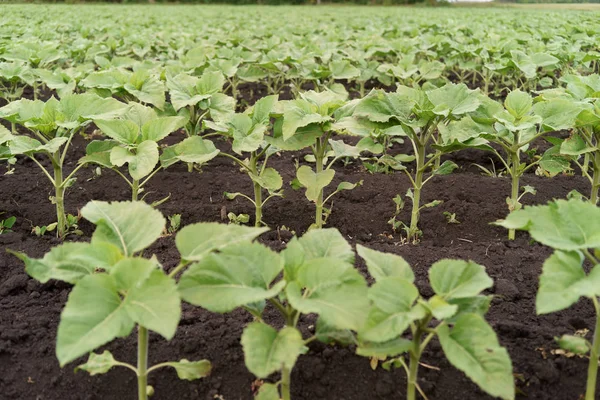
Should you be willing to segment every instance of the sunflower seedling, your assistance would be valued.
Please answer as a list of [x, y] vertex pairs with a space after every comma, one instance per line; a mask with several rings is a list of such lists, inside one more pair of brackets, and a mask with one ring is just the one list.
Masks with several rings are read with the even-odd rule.
[[[256, 318], [245, 328], [241, 339], [247, 368], [260, 379], [265, 379], [276, 372], [281, 377], [274, 383], [266, 383], [261, 386], [259, 394], [261, 399], [291, 399], [291, 373], [299, 356], [306, 352], [308, 343], [318, 340], [328, 343], [333, 339], [340, 341], [353, 341], [351, 331], [357, 331], [364, 323], [368, 307], [366, 281], [353, 266], [354, 251], [336, 229], [309, 230], [302, 238], [293, 238], [282, 253], [277, 253], [258, 243], [248, 243], [226, 246], [217, 253], [211, 253], [190, 266], [181, 277], [179, 288], [184, 300], [213, 312], [226, 313], [242, 307]], [[317, 314], [316, 333], [305, 339], [297, 326], [302, 314]], [[285, 322], [285, 326], [280, 328], [269, 325], [263, 318], [266, 302], [278, 310]], [[253, 228], [236, 227], [240, 229], [257, 229]]]
[[[425, 397], [418, 383], [418, 369], [422, 354], [432, 339], [437, 338], [449, 362], [464, 373], [483, 390], [493, 396], [510, 400], [514, 399], [515, 389], [512, 372], [512, 364], [507, 351], [499, 344], [496, 334], [484, 318], [492, 297], [481, 295], [482, 291], [492, 286], [493, 282], [482, 266], [470, 261], [444, 259], [433, 264], [429, 270], [429, 280], [435, 295], [428, 299], [422, 298], [414, 284], [414, 274], [407, 262], [400, 256], [378, 252], [357, 244], [357, 252], [366, 262], [369, 272], [377, 281], [367, 290], [371, 307], [364, 325], [358, 332], [357, 354], [373, 359], [384, 360], [383, 366], [386, 370], [395, 367], [403, 368], [407, 375], [407, 400], [415, 400], [418, 392]], [[403, 337], [409, 329], [411, 340]]]
[[[597, 313], [592, 343], [580, 336], [565, 335], [556, 339], [559, 346], [572, 353], [589, 356], [589, 362], [585, 400], [596, 400], [596, 386], [600, 353], [600, 303], [598, 299], [600, 295], [600, 224], [600, 208], [588, 202], [574, 198], [569, 200], [558, 200], [543, 206], [527, 206], [508, 215], [506, 219], [495, 224], [511, 229], [528, 231], [532, 239], [552, 248], [555, 252], [544, 262], [536, 300], [536, 310], [538, 315], [561, 311], [566, 309], [578, 302], [581, 296], [591, 300]], [[585, 261], [592, 267], [588, 274], [584, 269]]]

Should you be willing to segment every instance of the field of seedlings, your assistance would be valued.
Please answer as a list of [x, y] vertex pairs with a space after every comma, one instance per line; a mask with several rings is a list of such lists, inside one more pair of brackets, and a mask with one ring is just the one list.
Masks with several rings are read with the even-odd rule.
[[196, 6], [176, 5], [1, 5], [0, 26], [0, 399], [41, 400], [75, 399], [366, 400], [376, 399], [477, 400], [484, 399], [595, 400], [600, 349], [600, 99], [600, 13], [587, 11], [480, 8]]

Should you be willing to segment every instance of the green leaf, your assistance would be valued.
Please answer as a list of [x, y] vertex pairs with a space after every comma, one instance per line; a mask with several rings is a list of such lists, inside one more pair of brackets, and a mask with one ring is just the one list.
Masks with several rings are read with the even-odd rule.
[[408, 122], [410, 118], [414, 104], [413, 100], [399, 93], [387, 93], [382, 90], [373, 90], [357, 104], [354, 112], [354, 116], [367, 119], [373, 122], [383, 123], [394, 119], [400, 122]]
[[444, 259], [433, 264], [429, 270], [429, 277], [432, 288], [436, 294], [446, 300], [477, 296], [482, 291], [492, 286], [494, 281], [486, 274], [485, 267], [472, 261]]
[[452, 161], [446, 159], [434, 173], [437, 175], [447, 175], [451, 173], [456, 169], [458, 168], [458, 165]]
[[208, 71], [203, 73], [199, 80], [197, 81], [196, 86], [197, 92], [202, 95], [211, 94], [215, 94], [221, 91], [225, 83], [225, 78], [221, 72], [217, 71]]
[[112, 268], [110, 274], [114, 278], [119, 290], [127, 293], [123, 301], [123, 306], [131, 319], [140, 325], [160, 334], [168, 340], [174, 336], [179, 322], [181, 311], [180, 299], [176, 284], [174, 280], [166, 276], [162, 270], [158, 270], [156, 265], [153, 261], [141, 258], [125, 258]]
[[230, 123], [232, 127], [233, 142], [232, 147], [233, 151], [239, 154], [243, 152], [250, 152], [258, 150], [263, 142], [266, 131], [266, 125], [253, 125], [252, 120], [248, 115], [242, 114], [234, 114]]
[[81, 210], [81, 215], [89, 221], [97, 225], [92, 238], [92, 243], [105, 242], [117, 246], [125, 256], [129, 256], [145, 249], [160, 237], [166, 225], [166, 220], [159, 211], [142, 202], [114, 202], [90, 201]]
[[414, 274], [409, 264], [400, 256], [394, 254], [381, 252], [373, 250], [358, 244], [356, 247], [357, 252], [365, 261], [370, 275], [377, 281], [378, 281], [387, 277], [400, 277], [410, 282], [414, 282]]
[[220, 122], [218, 121], [227, 122], [235, 112], [236, 101], [231, 97], [221, 93], [217, 93], [212, 95], [210, 99], [210, 106], [209, 104], [210, 115], [213, 121]]
[[251, 112], [252, 120], [253, 124], [260, 124], [267, 125], [270, 121], [270, 115], [278, 100], [278, 95], [272, 95], [263, 97], [255, 103], [253, 107]]
[[400, 277], [386, 277], [373, 284], [369, 290], [368, 296], [373, 305], [370, 311], [365, 325], [360, 329], [359, 334], [360, 339], [369, 342], [386, 342], [402, 335], [412, 322], [425, 316], [425, 310], [421, 307], [412, 307], [419, 295], [417, 288], [410, 282]]
[[104, 344], [108, 343], [115, 338], [128, 336], [134, 327], [134, 323], [123, 306], [113, 278], [105, 274], [87, 276], [80, 280], [70, 293], [67, 303], [62, 312], [57, 334], [56, 354], [61, 366], [66, 364]]
[[146, 122], [141, 129], [141, 141], [148, 141], [146, 140], [157, 142], [163, 139], [173, 132], [177, 131], [185, 125], [187, 119], [177, 116], [175, 117], [162, 117]]
[[183, 359], [177, 362], [168, 362], [163, 364], [163, 365], [171, 367], [175, 369], [179, 379], [186, 380], [190, 381], [198, 379], [203, 378], [210, 375], [212, 368], [210, 361], [206, 360], [194, 361], [190, 361], [186, 359]]
[[533, 100], [530, 94], [529, 94], [518, 89], [509, 93], [506, 98], [504, 103], [507, 111], [516, 119], [520, 119], [527, 115], [532, 108], [533, 104]]
[[195, 163], [201, 165], [216, 157], [220, 152], [210, 140], [203, 139], [198, 136], [194, 136], [187, 138], [177, 144], [164, 149], [160, 159], [161, 165], [165, 168], [179, 161], [191, 163]]
[[600, 220], [600, 209], [593, 204], [575, 199], [569, 200], [557, 200], [542, 206], [527, 206], [522, 209], [513, 212], [504, 220], [498, 221], [494, 224], [510, 229], [519, 229], [528, 231], [533, 239], [552, 248], [563, 250], [574, 250], [594, 248], [600, 247], [600, 231], [595, 224], [589, 222]]
[[192, 265], [182, 276], [179, 283], [179, 290], [184, 300], [194, 305], [200, 306], [214, 312], [224, 313], [229, 312], [239, 307], [271, 298], [277, 295], [285, 285], [284, 281], [279, 282], [270, 288], [271, 283], [283, 269], [283, 261], [279, 254], [258, 243], [241, 243], [234, 246], [225, 247], [218, 253], [209, 254], [200, 261]]
[[565, 252], [563, 251], [556, 251], [544, 262], [538, 292], [536, 298], [536, 310], [538, 314], [545, 314], [565, 309], [578, 301], [581, 296], [592, 297], [600, 295], [600, 269], [596, 265], [588, 276], [583, 269], [583, 255], [576, 251]]
[[589, 146], [588, 146], [581, 136], [577, 133], [573, 133], [570, 137], [563, 141], [560, 147], [560, 153], [568, 155], [579, 155], [593, 152], [598, 150], [594, 148]]
[[275, 191], [280, 189], [283, 185], [283, 181], [281, 176], [274, 168], [266, 167], [262, 172], [260, 176], [257, 176], [253, 174], [250, 175], [253, 181], [258, 183], [262, 187], [270, 191]]
[[557, 98], [546, 101], [539, 102], [534, 105], [533, 108], [534, 113], [542, 118], [542, 123], [545, 129], [549, 131], [557, 130], [570, 129], [575, 126], [577, 117], [582, 110], [582, 107], [577, 103], [571, 100]]
[[[292, 307], [305, 314], [316, 313], [326, 320], [328, 324], [337, 329], [346, 329], [357, 330], [363, 325], [368, 308], [366, 280], [349, 264], [336, 259], [316, 259], [302, 265], [298, 271], [298, 281], [289, 283], [286, 288], [286, 295]], [[306, 287], [309, 292], [307, 296], [302, 294], [301, 287]]]
[[158, 163], [159, 159], [158, 144], [153, 141], [147, 140], [138, 145], [135, 149], [135, 153], [123, 147], [113, 147], [110, 153], [110, 162], [114, 165], [119, 167], [127, 163], [130, 176], [136, 180], [140, 180], [150, 174]]
[[267, 383], [263, 383], [260, 388], [256, 397], [255, 396], [255, 400], [280, 400], [280, 394], [279, 396], [278, 386], [275, 384]]
[[297, 133], [299, 128], [302, 128], [312, 124], [318, 124], [330, 121], [331, 117], [319, 114], [316, 106], [305, 100], [300, 99], [289, 101], [284, 103], [284, 108], [282, 132], [284, 141], [292, 138]]
[[65, 243], [51, 249], [42, 259], [33, 259], [22, 253], [9, 251], [25, 263], [25, 270], [31, 277], [43, 283], [45, 283], [51, 279], [61, 280], [70, 283], [75, 283], [85, 276], [90, 275], [99, 270], [108, 270], [122, 258], [121, 253], [118, 248], [108, 243]]
[[514, 399], [515, 393], [512, 365], [509, 355], [505, 348], [501, 347], [494, 331], [480, 315], [474, 314], [463, 314], [457, 318], [452, 329], [445, 325], [438, 327], [438, 338], [448, 361], [457, 368], [462, 371], [485, 392], [493, 396], [508, 400]]
[[267, 231], [269, 228], [257, 228], [234, 225], [229, 225], [214, 223], [197, 223], [185, 227], [180, 230], [176, 237], [176, 246], [181, 255], [182, 259], [189, 261], [199, 261], [210, 252], [222, 249], [229, 245], [234, 245], [243, 242], [250, 242], [261, 234]]
[[111, 120], [99, 120], [93, 120], [97, 127], [107, 136], [125, 145], [132, 145], [136, 143], [140, 130], [139, 126], [132, 121], [128, 120], [119, 120], [115, 119]]
[[324, 170], [318, 173], [313, 172], [311, 168], [304, 165], [297, 170], [297, 178], [302, 185], [307, 189], [305, 194], [308, 200], [315, 202], [317, 201], [319, 194], [323, 189], [331, 183], [336, 172], [332, 169]]
[[397, 338], [386, 342], [376, 343], [370, 342], [360, 343], [356, 350], [356, 354], [366, 357], [375, 357], [380, 359], [383, 358], [391, 357], [402, 354], [412, 349], [413, 345], [412, 341], [402, 338]]
[[88, 372], [92, 376], [99, 374], [103, 374], [109, 371], [112, 367], [121, 365], [114, 359], [112, 354], [106, 349], [102, 354], [90, 353], [89, 357], [86, 363], [82, 364], [75, 368], [75, 373], [79, 370], [83, 370]]
[[298, 357], [304, 351], [304, 343], [301, 334], [297, 329], [290, 327], [286, 327], [279, 331], [261, 322], [253, 322], [244, 329], [241, 339], [245, 357], [245, 364], [249, 371], [260, 378], [266, 378], [271, 374], [284, 368], [291, 370], [294, 366]]
[[559, 338], [555, 338], [556, 341], [561, 348], [575, 354], [584, 355], [590, 352], [590, 349], [588, 341], [582, 337], [570, 335], [564, 335]]
[[360, 156], [360, 150], [355, 146], [349, 145], [340, 140], [338, 141], [330, 139], [329, 143], [334, 153], [336, 158], [346, 157], [350, 157], [355, 158]]
[[439, 296], [435, 295], [426, 301], [420, 301], [420, 304], [427, 308], [434, 317], [439, 320], [443, 320], [448, 319], [452, 317], [457, 313], [459, 308], [458, 305], [451, 304]]
[[441, 115], [446, 117], [452, 115], [456, 117], [477, 110], [481, 103], [478, 96], [474, 95], [475, 91], [469, 90], [465, 84], [458, 84], [448, 83], [442, 87], [426, 92], [428, 98], [435, 107], [433, 111], [436, 114]]

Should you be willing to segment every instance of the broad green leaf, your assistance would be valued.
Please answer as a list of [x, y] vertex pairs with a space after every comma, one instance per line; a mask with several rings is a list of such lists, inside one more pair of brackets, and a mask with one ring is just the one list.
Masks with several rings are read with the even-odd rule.
[[90, 201], [81, 210], [81, 215], [89, 221], [97, 225], [92, 238], [92, 243], [105, 242], [117, 246], [125, 256], [130, 256], [146, 248], [159, 238], [166, 225], [166, 220], [159, 211], [142, 202], [114, 202]]
[[310, 295], [306, 297], [302, 295], [301, 288], [297, 282], [289, 283], [286, 289], [286, 295], [291, 305], [303, 314], [316, 313], [326, 320], [328, 324], [337, 329], [346, 329], [357, 330], [363, 325], [368, 309], [368, 302], [366, 297], [367, 291], [366, 283], [358, 273], [354, 271], [356, 274], [353, 281], [336, 285], [331, 282], [329, 286], [319, 287], [314, 291], [310, 288], [308, 288]]
[[71, 283], [75, 283], [82, 278], [95, 272], [101, 270], [108, 270], [120, 260], [122, 256], [118, 248], [108, 243], [65, 243], [51, 249], [42, 259], [32, 259], [23, 253], [11, 252], [25, 263], [25, 270], [32, 277], [44, 284], [51, 279], [59, 280]]
[[225, 122], [229, 120], [234, 113], [236, 104], [235, 100], [231, 97], [221, 93], [217, 93], [212, 95], [210, 99], [210, 106], [209, 104], [210, 115], [213, 121], [221, 121]]
[[520, 119], [527, 115], [532, 108], [533, 104], [533, 100], [530, 94], [529, 94], [518, 89], [509, 93], [506, 98], [504, 103], [507, 111], [516, 119]]
[[360, 150], [355, 146], [349, 145], [340, 140], [338, 141], [330, 139], [329, 143], [334, 153], [336, 158], [346, 157], [350, 157], [355, 158], [360, 156]]
[[266, 132], [266, 126], [261, 124], [257, 125], [253, 125], [252, 120], [250, 117], [244, 114], [235, 114], [231, 120], [233, 142], [232, 147], [233, 151], [239, 154], [243, 152], [251, 152], [259, 149], [264, 140], [264, 135]]
[[[137, 282], [127, 290], [127, 295], [123, 302], [123, 306], [131, 319], [140, 325], [158, 333], [168, 340], [172, 339], [175, 334], [180, 319], [181, 311], [180, 298], [175, 281], [167, 276], [163, 271], [157, 269], [154, 263], [149, 260], [139, 259], [145, 261], [148, 269], [153, 268], [146, 278]], [[128, 269], [133, 259], [124, 259], [112, 269], [111, 273], [117, 280], [122, 269]]]
[[410, 282], [400, 277], [387, 277], [378, 281], [369, 289], [368, 296], [372, 303], [372, 307], [370, 311], [365, 325], [360, 329], [359, 334], [361, 340], [380, 343], [389, 341], [402, 335], [412, 322], [425, 316], [424, 308], [420, 307], [412, 307], [419, 295], [417, 288]]
[[94, 122], [99, 129], [107, 136], [125, 145], [132, 145], [136, 143], [138, 138], [140, 129], [133, 121], [127, 120], [120, 120], [114, 119], [112, 120], [94, 120]]
[[256, 397], [255, 396], [255, 400], [280, 400], [280, 397], [277, 384], [267, 383], [263, 383], [260, 388]]
[[303, 165], [297, 171], [297, 178], [302, 185], [307, 189], [305, 194], [308, 200], [315, 202], [317, 201], [319, 194], [326, 186], [330, 184], [336, 172], [332, 169], [329, 169], [318, 172], [320, 173], [315, 173], [309, 166]]
[[370, 275], [377, 281], [378, 281], [387, 277], [400, 277], [410, 282], [414, 282], [414, 274], [409, 264], [400, 256], [390, 253], [386, 253], [373, 250], [358, 244], [356, 247], [357, 254], [365, 260]]
[[164, 149], [160, 159], [161, 165], [165, 168], [179, 161], [198, 164], [201, 165], [216, 157], [220, 152], [210, 140], [203, 139], [198, 136], [193, 136], [188, 138], [187, 138], [177, 144]]
[[241, 339], [245, 357], [245, 364], [249, 371], [260, 378], [266, 378], [271, 374], [284, 368], [291, 370], [294, 366], [298, 357], [304, 351], [304, 342], [300, 333], [296, 328], [286, 327], [279, 332], [270, 326], [260, 322], [253, 322], [244, 329]]
[[361, 356], [383, 358], [392, 357], [406, 352], [412, 349], [413, 343], [409, 340], [402, 338], [396, 338], [386, 342], [376, 343], [370, 342], [360, 343], [356, 350], [356, 353]]
[[438, 327], [438, 338], [448, 361], [457, 368], [463, 372], [484, 391], [493, 396], [508, 400], [515, 399], [515, 390], [512, 365], [509, 355], [505, 348], [501, 347], [494, 331], [480, 315], [474, 314], [463, 314], [457, 318], [452, 329], [445, 325]]
[[203, 378], [211, 374], [212, 366], [210, 361], [206, 360], [194, 361], [190, 361], [186, 359], [183, 359], [177, 362], [168, 362], [163, 364], [163, 365], [171, 367], [175, 369], [179, 379], [192, 381], [198, 379]]
[[56, 354], [61, 366], [66, 364], [87, 353], [109, 342], [115, 338], [128, 336], [134, 327], [134, 323], [123, 306], [112, 277], [105, 274], [87, 276], [80, 280], [70, 293], [67, 303], [61, 314], [61, 318], [58, 328], [57, 337]]
[[255, 103], [252, 109], [251, 115], [253, 124], [268, 124], [270, 121], [270, 115], [278, 100], [278, 95], [270, 95], [262, 98]]
[[199, 78], [196, 84], [197, 93], [201, 95], [211, 94], [210, 95], [220, 92], [222, 90], [225, 83], [225, 78], [221, 72], [215, 71], [207, 71]]
[[109, 371], [113, 366], [119, 366], [119, 364], [114, 358], [112, 354], [106, 349], [102, 354], [90, 353], [90, 354], [86, 363], [82, 364], [75, 368], [75, 373], [79, 370], [83, 370], [88, 372], [92, 376], [99, 374], [103, 374]]
[[567, 308], [578, 301], [581, 296], [592, 297], [600, 295], [600, 269], [596, 265], [588, 276], [583, 269], [583, 255], [576, 251], [565, 252], [563, 251], [556, 251], [544, 262], [538, 292], [536, 298], [536, 310], [538, 314], [545, 314], [561, 310]]
[[561, 348], [570, 352], [576, 354], [584, 355], [590, 352], [590, 348], [588, 342], [585, 338], [577, 336], [571, 335], [564, 335], [559, 338], [555, 338], [558, 344]]
[[258, 183], [262, 187], [268, 190], [273, 191], [279, 190], [283, 184], [283, 180], [280, 174], [273, 168], [267, 167], [262, 172], [260, 176], [258, 176], [251, 174], [252, 180]]
[[534, 113], [542, 118], [542, 123], [545, 129], [549, 131], [557, 130], [570, 129], [575, 126], [577, 117], [582, 110], [582, 106], [572, 100], [560, 99], [551, 99], [553, 100], [544, 101], [536, 103], [533, 107]]
[[176, 131], [184, 126], [186, 122], [186, 119], [182, 117], [161, 117], [144, 124], [141, 129], [141, 141], [146, 141], [147, 140], [157, 142], [165, 138], [171, 133]]
[[268, 230], [268, 228], [257, 228], [234, 225], [229, 225], [214, 223], [199, 223], [186, 226], [180, 230], [176, 237], [176, 246], [181, 255], [182, 259], [189, 261], [199, 261], [210, 252], [222, 249], [227, 246], [243, 242], [250, 242], [260, 235]]
[[354, 264], [354, 253], [351, 247], [337, 229], [330, 228], [326, 229], [311, 230], [306, 233], [299, 239], [290, 241], [287, 248], [282, 253], [287, 264], [293, 260], [287, 257], [293, 255], [294, 260], [301, 264], [305, 261], [320, 258], [331, 258], [341, 260], [350, 264]]
[[390, 121], [393, 118], [400, 122], [408, 122], [410, 118], [414, 104], [413, 100], [398, 93], [387, 93], [382, 90], [373, 90], [357, 104], [354, 112], [354, 116], [368, 119], [369, 121], [382, 123]]
[[138, 145], [133, 151], [123, 147], [114, 147], [110, 152], [110, 162], [114, 165], [119, 167], [128, 164], [128, 170], [130, 175], [133, 179], [138, 181], [147, 176], [153, 171], [159, 160], [158, 146], [156, 142], [148, 140]]
[[475, 263], [471, 261], [444, 259], [433, 264], [429, 270], [429, 278], [432, 288], [436, 294], [446, 300], [477, 296], [482, 291], [493, 286], [493, 281], [487, 274], [484, 266]]
[[14, 136], [9, 143], [9, 149], [12, 155], [27, 154], [31, 154], [39, 152], [54, 153], [58, 151], [62, 145], [68, 141], [68, 137], [59, 137], [51, 139], [48, 143], [44, 144], [35, 139], [25, 136]]
[[442, 87], [426, 92], [428, 98], [435, 107], [433, 111], [435, 114], [442, 115], [446, 117], [450, 115], [457, 117], [476, 110], [481, 103], [478, 96], [464, 84], [457, 84], [449, 83]]
[[560, 147], [560, 153], [568, 155], [579, 155], [596, 151], [598, 151], [598, 149], [588, 146], [587, 144], [579, 134], [573, 133], [570, 137], [563, 141]]
[[10, 133], [11, 132], [7, 129], [2, 125], [0, 125], [0, 145], [1, 145], [13, 139], [15, 137]]
[[305, 100], [299, 99], [286, 102], [284, 106], [283, 123], [282, 129], [283, 139], [287, 140], [293, 137], [297, 133], [298, 129], [313, 124], [318, 124], [330, 121], [331, 117], [327, 115], [320, 115], [316, 106]]
[[285, 287], [285, 282], [279, 282], [270, 288], [271, 283], [283, 269], [283, 261], [279, 254], [258, 243], [242, 243], [224, 248], [219, 252], [210, 254], [188, 268], [181, 278], [179, 284], [179, 290], [183, 299], [192, 304], [220, 313], [229, 312], [238, 307], [268, 299], [277, 295]]
[[457, 164], [450, 160], [445, 160], [434, 173], [437, 175], [447, 175], [451, 173], [456, 169], [459, 168]]
[[528, 231], [533, 239], [543, 244], [553, 248], [567, 251], [600, 247], [600, 229], [589, 221], [600, 221], [600, 209], [593, 204], [575, 199], [569, 200], [557, 200], [542, 206], [527, 206], [522, 209], [513, 212], [504, 220], [497, 221], [496, 225], [502, 226], [508, 229], [519, 229]]
[[438, 295], [436, 295], [425, 301], [420, 301], [419, 304], [420, 304], [429, 310], [429, 311], [435, 318], [439, 320], [443, 320], [448, 319], [452, 317], [457, 313], [459, 308], [458, 305], [451, 304]]

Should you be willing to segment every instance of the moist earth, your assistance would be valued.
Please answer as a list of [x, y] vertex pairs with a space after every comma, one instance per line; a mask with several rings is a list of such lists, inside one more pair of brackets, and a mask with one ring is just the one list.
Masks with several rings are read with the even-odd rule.
[[[426, 275], [431, 264], [442, 258], [470, 259], [484, 265], [496, 284], [488, 293], [495, 296], [487, 318], [512, 357], [519, 399], [578, 400], [585, 390], [587, 359], [556, 354], [555, 336], [593, 328], [595, 316], [592, 304], [583, 300], [566, 311], [543, 316], [535, 314], [535, 296], [543, 262], [552, 251], [530, 240], [526, 233], [518, 232], [516, 241], [508, 241], [506, 231], [489, 223], [506, 216], [510, 182], [507, 178], [483, 176], [474, 163], [491, 169], [490, 155], [473, 149], [447, 156], [461, 166], [451, 175], [431, 178], [423, 190], [422, 201], [443, 200], [439, 206], [423, 210], [420, 225], [424, 235], [419, 244], [406, 243], [387, 223], [396, 209], [392, 197], [405, 194], [411, 183], [400, 171], [394, 174], [369, 174], [358, 160], [347, 165], [338, 162], [333, 188], [341, 181], [364, 182], [357, 189], [336, 195], [327, 227], [336, 227], [353, 246], [358, 244], [403, 256], [414, 268], [417, 286], [426, 298], [433, 294]], [[69, 284], [52, 281], [42, 285], [26, 275], [22, 262], [0, 250], [0, 398], [48, 400], [61, 399], [134, 399], [137, 387], [134, 373], [118, 367], [104, 375], [90, 377], [86, 372], [73, 373], [77, 362], [60, 369], [54, 351], [57, 325], [70, 290]], [[150, 375], [149, 382], [155, 389], [154, 399], [251, 399], [259, 381], [245, 368], [240, 336], [252, 317], [243, 310], [221, 315], [184, 304], [180, 326], [174, 339], [169, 342], [152, 333], [150, 339], [150, 364], [183, 359], [209, 359], [213, 364], [212, 375], [199, 381], [180, 381], [172, 369], [162, 369]], [[292, 398], [309, 400], [328, 399], [342, 400], [405, 399], [406, 378], [401, 370], [387, 372], [380, 367], [372, 369], [368, 359], [355, 355], [353, 349], [312, 342], [306, 355], [301, 356], [292, 374]], [[230, 201], [223, 198], [223, 191], [252, 193], [251, 180], [226, 158], [218, 157], [198, 171], [189, 174], [185, 164], [176, 165], [157, 174], [148, 184], [146, 201], [152, 202], [170, 195], [169, 200], [158, 207], [164, 215], [181, 214], [182, 226], [203, 221], [225, 222], [227, 212], [254, 214], [250, 203], [241, 198]], [[49, 182], [32, 161], [20, 158], [13, 174], [0, 176], [0, 210], [18, 218], [12, 232], [0, 235], [0, 249], [13, 249], [38, 258], [60, 242], [49, 234], [39, 238], [31, 234], [32, 226], [49, 224], [55, 220], [54, 209], [48, 198], [53, 194]], [[273, 229], [258, 240], [277, 250], [283, 249], [294, 233], [303, 234], [314, 219], [314, 208], [301, 191], [294, 191], [289, 184], [294, 175], [296, 160], [303, 164], [303, 152], [275, 155], [268, 161], [284, 178], [285, 198], [275, 198], [265, 206], [264, 221]], [[439, 342], [433, 341], [423, 356], [418, 383], [430, 400], [469, 400], [490, 398], [445, 360]], [[66, 196], [67, 210], [73, 214], [90, 200], [130, 200], [129, 188], [116, 173], [104, 169], [99, 177], [91, 167], [83, 169]], [[524, 204], [544, 203], [554, 198], [564, 198], [573, 188], [586, 195], [590, 183], [576, 173], [549, 178], [527, 173], [521, 184], [535, 186], [537, 194], [523, 197]], [[172, 235], [159, 239], [144, 255], [155, 254], [168, 270], [179, 262]], [[118, 360], [135, 363], [137, 338], [133, 335], [105, 346]], [[77, 136], [65, 167], [70, 171], [84, 152], [86, 140]], [[69, 239], [88, 241], [94, 227], [82, 219], [80, 227], [84, 235]], [[311, 314], [300, 319], [300, 327], [307, 335], [317, 321]], [[267, 320], [280, 326], [283, 322], [268, 308]], [[449, 224], [443, 212], [456, 213], [459, 224]], [[399, 217], [408, 223], [410, 205], [409, 201]], [[368, 278], [365, 264], [357, 256], [356, 266]], [[184, 138], [181, 132], [169, 139], [173, 142]], [[222, 150], [228, 150], [227, 142], [217, 143]], [[402, 151], [406, 145], [400, 145], [392, 151]]]

